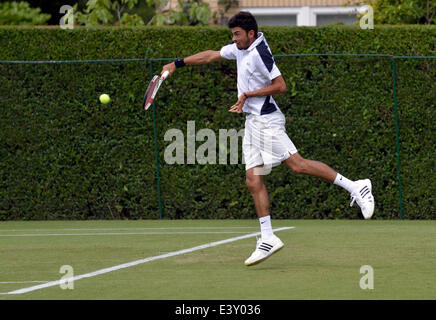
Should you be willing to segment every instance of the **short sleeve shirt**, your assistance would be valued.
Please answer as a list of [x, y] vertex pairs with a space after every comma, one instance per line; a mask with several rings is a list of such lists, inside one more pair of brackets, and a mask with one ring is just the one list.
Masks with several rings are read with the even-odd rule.
[[[273, 79], [281, 75], [280, 71], [277, 67], [274, 60], [270, 49], [262, 33], [258, 33], [258, 38], [253, 42], [249, 48], [245, 50], [241, 50], [237, 48], [236, 43], [229, 44], [221, 48], [220, 53], [223, 58], [231, 60], [236, 60], [237, 64], [237, 79], [238, 97], [245, 92], [257, 90], [265, 87], [271, 84]], [[277, 105], [272, 96], [266, 96], [262, 97], [251, 97], [247, 99], [243, 107], [243, 112], [259, 115], [268, 114], [280, 110]]]

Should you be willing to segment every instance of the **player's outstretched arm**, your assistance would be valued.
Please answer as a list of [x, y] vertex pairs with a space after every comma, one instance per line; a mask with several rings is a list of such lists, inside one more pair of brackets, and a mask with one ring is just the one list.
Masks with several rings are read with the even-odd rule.
[[165, 71], [169, 71], [170, 77], [174, 71], [178, 68], [182, 67], [186, 65], [198, 65], [205, 64], [221, 60], [223, 60], [220, 54], [220, 51], [207, 50], [182, 59], [176, 59], [175, 61], [168, 64], [164, 65], [161, 73], [162, 75]]

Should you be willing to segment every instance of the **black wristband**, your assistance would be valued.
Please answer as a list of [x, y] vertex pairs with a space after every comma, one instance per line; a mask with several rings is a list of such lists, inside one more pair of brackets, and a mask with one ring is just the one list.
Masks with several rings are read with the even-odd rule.
[[174, 62], [176, 67], [176, 68], [180, 68], [185, 66], [186, 65], [183, 58], [177, 58], [177, 60], [176, 58]]

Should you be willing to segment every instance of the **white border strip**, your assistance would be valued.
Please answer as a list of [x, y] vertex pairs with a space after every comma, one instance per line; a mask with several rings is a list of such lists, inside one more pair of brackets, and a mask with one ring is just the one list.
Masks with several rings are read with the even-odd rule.
[[42, 233], [38, 234], [14, 234], [4, 235], [0, 234], [0, 237], [33, 237], [56, 236], [98, 236], [129, 235], [161, 235], [184, 234], [241, 234], [241, 233], [245, 234], [248, 232], [240, 231], [194, 231], [190, 232], [189, 231], [185, 232], [137, 232], [133, 233], [129, 232], [113, 233], [74, 233], [46, 234]]
[[56, 229], [58, 228], [42, 229], [36, 229], [32, 228], [22, 229], [0, 229], [0, 232], [10, 232], [33, 231], [109, 231], [113, 231], [118, 230], [116, 231], [124, 230], [128, 231], [137, 230], [174, 230], [181, 229], [185, 230], [192, 229], [247, 229], [256, 229], [259, 227], [251, 226], [253, 227], [247, 226], [239, 226], [217, 227], [205, 227], [201, 226], [193, 227], [188, 227], [180, 226], [178, 227], [153, 227], [131, 228], [64, 228]]
[[4, 282], [0, 282], [0, 284], [10, 284], [27, 283], [46, 283], [50, 281], [6, 281]]
[[[84, 278], [88, 278], [111, 272], [130, 267], [145, 263], [156, 260], [175, 256], [187, 253], [228, 243], [256, 236], [260, 234], [259, 232], [249, 234], [224, 240], [213, 242], [190, 248], [172, 252], [158, 256], [150, 257], [126, 263], [111, 267], [80, 275], [74, 277], [70, 279], [65, 279], [53, 281], [43, 284], [20, 289], [8, 292], [3, 294], [16, 295], [26, 293], [37, 290], [60, 285], [62, 281], [63, 284], [67, 280], [69, 281], [67, 282], [76, 281]], [[272, 230], [275, 232], [285, 230], [292, 229], [296, 227], [283, 227]]]

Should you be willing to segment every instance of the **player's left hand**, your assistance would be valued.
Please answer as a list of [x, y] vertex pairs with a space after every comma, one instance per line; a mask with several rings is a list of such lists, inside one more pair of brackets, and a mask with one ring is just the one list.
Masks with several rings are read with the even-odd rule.
[[244, 94], [240, 95], [237, 101], [229, 110], [229, 112], [238, 113], [242, 113], [242, 109], [244, 104], [246, 100], [246, 98]]

